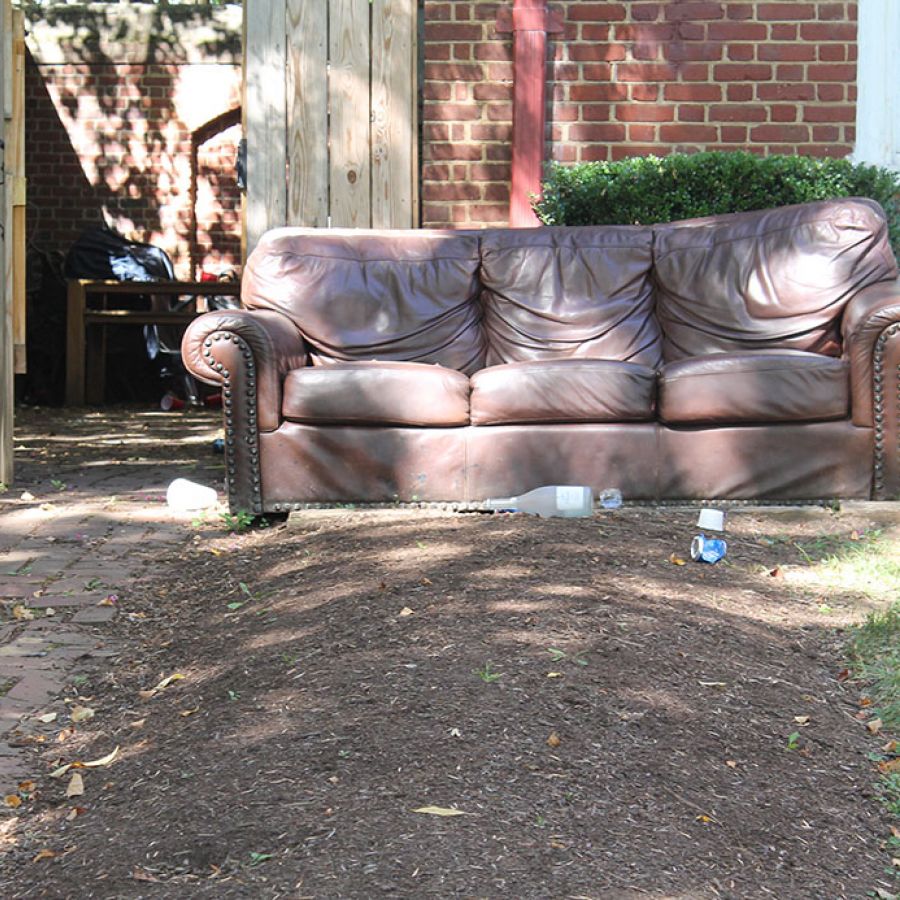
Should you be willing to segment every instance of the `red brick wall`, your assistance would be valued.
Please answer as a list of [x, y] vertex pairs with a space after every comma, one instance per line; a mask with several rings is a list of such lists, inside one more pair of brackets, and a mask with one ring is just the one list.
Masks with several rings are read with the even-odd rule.
[[[28, 56], [26, 72], [26, 126], [29, 238], [43, 250], [65, 252], [85, 226], [106, 222], [129, 238], [152, 243], [169, 253], [179, 278], [190, 278], [191, 240], [190, 154], [192, 130], [240, 103], [240, 69], [233, 62], [194, 64], [186, 62], [118, 62], [84, 51], [85, 62], [42, 62]], [[239, 128], [231, 129], [200, 148], [198, 190], [198, 260], [214, 272], [240, 265], [240, 199], [234, 168]]]
[[[731, 0], [722, 3], [705, 0], [621, 1], [568, 0], [550, 5], [562, 11], [565, 33], [550, 36], [548, 44], [548, 158], [566, 162], [619, 159], [625, 156], [706, 150], [750, 150], [754, 152], [846, 156], [854, 146], [857, 0]], [[500, 3], [425, 1], [425, 20], [422, 178], [423, 226], [480, 226], [507, 222], [511, 125], [512, 36], [496, 33], [495, 22]]]

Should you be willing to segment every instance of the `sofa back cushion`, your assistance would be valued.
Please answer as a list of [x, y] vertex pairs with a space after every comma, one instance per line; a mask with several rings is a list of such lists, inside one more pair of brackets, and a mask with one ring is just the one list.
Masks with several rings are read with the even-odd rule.
[[531, 229], [498, 229], [485, 232], [482, 238], [482, 278], [488, 365], [542, 359], [582, 357], [627, 361], [655, 367], [661, 362], [661, 336], [653, 311], [651, 229], [628, 226], [599, 226], [595, 227], [546, 227]]
[[897, 267], [888, 240], [884, 214], [879, 205], [868, 199], [841, 199], [655, 226], [655, 276], [657, 284], [657, 312], [662, 329], [665, 360], [670, 361], [719, 352], [737, 352], [755, 349], [793, 349], [840, 356], [839, 318], [847, 301], [864, 286], [897, 276]]
[[275, 309], [292, 319], [308, 343], [313, 364], [341, 361], [383, 360], [434, 363], [470, 374], [483, 366], [485, 348], [478, 297], [478, 238], [473, 234], [429, 231], [366, 231], [283, 228], [266, 233], [248, 259], [242, 282], [242, 303], [250, 309]]

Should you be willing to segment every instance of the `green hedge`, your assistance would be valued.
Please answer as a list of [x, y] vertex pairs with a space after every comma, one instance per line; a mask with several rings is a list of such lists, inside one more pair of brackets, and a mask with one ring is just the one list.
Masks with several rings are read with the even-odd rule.
[[648, 224], [717, 214], [775, 207], [818, 200], [852, 196], [868, 197], [879, 202], [886, 211], [894, 254], [900, 256], [900, 175], [884, 168], [836, 159], [778, 155], [762, 157], [746, 152], [710, 152], [659, 157], [636, 157], [614, 162], [585, 163], [572, 165], [551, 164], [542, 187], [542, 197], [533, 203], [538, 218], [546, 225]]

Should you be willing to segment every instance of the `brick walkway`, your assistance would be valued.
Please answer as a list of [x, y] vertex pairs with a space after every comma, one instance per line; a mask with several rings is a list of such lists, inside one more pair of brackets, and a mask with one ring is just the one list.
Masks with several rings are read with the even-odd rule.
[[[173, 514], [165, 504], [165, 487], [178, 476], [221, 487], [222, 460], [211, 451], [212, 440], [220, 434], [218, 415], [206, 411], [168, 414], [129, 409], [93, 411], [19, 409], [16, 416], [16, 483], [0, 494], [0, 792], [6, 794], [31, 773], [21, 746], [36, 734], [53, 734], [64, 717], [65, 706], [57, 699], [77, 670], [79, 660], [115, 655], [114, 630], [106, 627], [127, 604], [128, 594], [138, 579], [152, 577], [154, 568], [191, 537], [190, 514]], [[37, 717], [49, 712], [59, 712], [58, 723], [43, 725]]]

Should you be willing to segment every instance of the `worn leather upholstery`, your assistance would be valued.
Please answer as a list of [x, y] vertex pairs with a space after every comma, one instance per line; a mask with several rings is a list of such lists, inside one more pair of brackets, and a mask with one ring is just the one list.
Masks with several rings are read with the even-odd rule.
[[471, 379], [471, 421], [473, 425], [537, 423], [650, 421], [653, 417], [656, 388], [656, 375], [653, 369], [639, 364], [587, 358], [570, 358], [521, 362], [492, 366], [475, 373]]
[[287, 421], [313, 424], [433, 426], [461, 426], [469, 423], [469, 379], [462, 373], [439, 366], [415, 363], [377, 362], [337, 363], [327, 366], [307, 367], [291, 371], [285, 380], [283, 414]]
[[882, 211], [873, 201], [858, 199], [851, 201], [828, 201], [656, 226], [654, 273], [657, 285], [657, 312], [664, 337], [664, 357], [669, 361], [721, 352], [769, 349], [795, 349], [840, 356], [840, 316], [847, 301], [863, 287], [897, 276], [897, 267], [887, 239], [887, 227]]
[[846, 418], [849, 413], [849, 366], [844, 360], [801, 351], [769, 350], [750, 353], [724, 353], [692, 358], [666, 364], [659, 375], [659, 418], [667, 424], [718, 424], [823, 421]]
[[285, 228], [267, 232], [247, 262], [242, 283], [242, 304], [249, 309], [277, 309], [293, 321], [309, 343], [313, 364], [374, 359], [433, 363], [470, 373], [484, 366], [485, 345], [478, 296], [479, 241], [475, 236], [445, 232], [415, 231], [378, 232]]
[[492, 230], [482, 237], [482, 296], [488, 345], [487, 364], [576, 356], [628, 361], [655, 367], [661, 362], [661, 335], [653, 310], [651, 229], [625, 226]]
[[[861, 291], [848, 303], [842, 322], [842, 332], [844, 343], [844, 357], [850, 362], [853, 418], [854, 425], [873, 426], [873, 409], [874, 363], [876, 342], [890, 327], [900, 323], [900, 283], [897, 279], [873, 285]], [[897, 399], [900, 406], [900, 385], [898, 385]]]
[[261, 513], [309, 502], [474, 501], [521, 493], [541, 484], [568, 483], [617, 488], [633, 500], [900, 498], [900, 285], [881, 210], [870, 201], [849, 199], [644, 228], [489, 229], [483, 232], [277, 230], [266, 235], [248, 261], [243, 286], [244, 311], [203, 315], [188, 329], [184, 344], [186, 365], [199, 378], [222, 385], [226, 429], [226, 476], [231, 507]]

